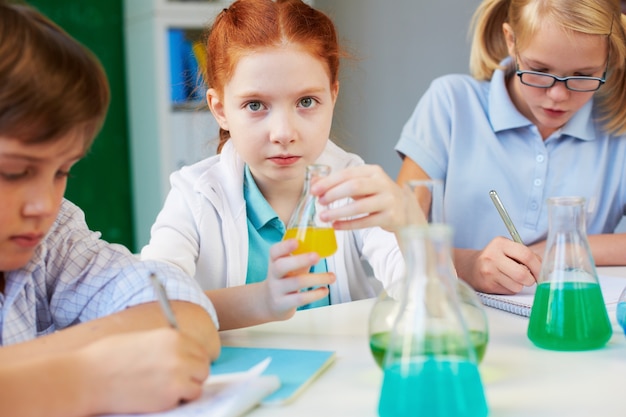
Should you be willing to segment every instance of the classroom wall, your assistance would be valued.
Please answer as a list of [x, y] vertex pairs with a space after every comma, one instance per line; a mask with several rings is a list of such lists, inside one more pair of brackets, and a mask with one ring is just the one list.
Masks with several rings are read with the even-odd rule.
[[415, 0], [315, 0], [315, 6], [329, 14], [337, 26], [341, 42], [354, 58], [344, 61], [341, 71], [339, 100], [336, 108], [333, 135], [339, 143], [362, 156], [367, 162], [379, 164], [395, 179], [402, 161], [393, 149], [403, 126], [413, 110], [419, 98], [434, 78], [447, 73], [468, 73], [469, 51], [468, 29], [471, 16], [480, 0], [439, 0], [435, 1]]

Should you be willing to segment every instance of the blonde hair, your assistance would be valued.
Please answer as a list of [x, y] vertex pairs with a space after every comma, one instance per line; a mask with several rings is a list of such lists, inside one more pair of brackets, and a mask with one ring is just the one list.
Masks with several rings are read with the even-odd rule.
[[607, 35], [609, 50], [609, 61], [606, 82], [596, 94], [600, 110], [600, 120], [609, 132], [619, 134], [626, 134], [626, 16], [622, 15], [619, 1], [615, 0], [484, 0], [473, 15], [471, 27], [473, 33], [470, 57], [470, 72], [477, 80], [490, 80], [495, 69], [501, 69], [500, 61], [509, 55], [501, 25], [506, 22], [511, 26], [515, 35], [517, 45], [523, 49], [546, 18], [560, 25], [567, 31], [593, 35]]

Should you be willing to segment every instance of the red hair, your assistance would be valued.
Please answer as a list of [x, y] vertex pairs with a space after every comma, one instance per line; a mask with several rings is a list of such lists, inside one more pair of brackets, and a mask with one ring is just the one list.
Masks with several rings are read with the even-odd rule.
[[[209, 88], [213, 88], [219, 96], [223, 96], [224, 86], [230, 79], [240, 58], [253, 50], [270, 47], [277, 47], [289, 44], [296, 44], [312, 55], [327, 63], [331, 85], [338, 81], [340, 50], [334, 25], [328, 16], [304, 3], [300, 0], [237, 0], [229, 8], [225, 9], [217, 16], [213, 25], [209, 30], [206, 43], [207, 47], [207, 60], [204, 78]], [[217, 151], [219, 153], [230, 136], [228, 131], [221, 129]]]

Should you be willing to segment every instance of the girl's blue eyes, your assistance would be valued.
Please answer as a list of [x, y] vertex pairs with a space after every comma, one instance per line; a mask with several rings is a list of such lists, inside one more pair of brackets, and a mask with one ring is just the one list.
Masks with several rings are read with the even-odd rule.
[[260, 102], [251, 102], [247, 104], [248, 109], [255, 112], [261, 110], [262, 105], [261, 104]]
[[307, 108], [312, 107], [314, 103], [314, 101], [311, 97], [307, 97], [300, 100], [300, 105], [301, 103], [302, 107]]
[[[265, 107], [261, 102], [257, 101], [247, 102], [245, 107], [249, 110], [253, 112], [257, 112], [263, 110]], [[298, 105], [303, 108], [309, 108], [313, 107], [316, 103], [315, 99], [311, 97], [307, 97], [300, 99]]]

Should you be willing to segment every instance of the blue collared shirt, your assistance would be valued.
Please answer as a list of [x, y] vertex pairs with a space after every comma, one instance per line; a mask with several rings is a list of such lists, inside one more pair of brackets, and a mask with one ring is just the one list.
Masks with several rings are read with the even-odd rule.
[[188, 301], [202, 306], [211, 316], [217, 326], [217, 317], [210, 301], [203, 293], [196, 281], [177, 268], [158, 261], [140, 261], [123, 246], [106, 242], [100, 239], [100, 234], [89, 230], [85, 222], [83, 211], [65, 199], [56, 220], [51, 229], [37, 248], [32, 259], [22, 269], [5, 272], [5, 290], [0, 295], [0, 345], [8, 345], [27, 341], [73, 325], [106, 316], [123, 310], [128, 307], [157, 300], [156, 295], [148, 277], [153, 270], [158, 273], [170, 299]]
[[488, 195], [490, 190], [496, 189], [524, 241], [528, 245], [546, 238], [548, 229], [547, 198], [554, 196], [581, 196], [587, 199], [587, 230], [589, 234], [612, 233], [624, 214], [626, 205], [626, 136], [609, 135], [595, 119], [597, 115], [593, 100], [589, 101], [561, 128], [544, 141], [536, 127], [513, 104], [506, 88], [505, 72], [496, 69], [491, 81], [478, 81], [467, 75], [448, 75], [434, 80], [404, 127], [396, 147], [398, 152], [411, 158], [431, 177], [444, 180], [444, 219], [453, 226], [455, 247], [481, 249], [496, 236], [509, 236], [507, 231]]
[[[249, 252], [246, 280], [247, 284], [259, 282], [266, 279], [268, 267], [270, 247], [283, 239], [286, 229], [284, 224], [258, 188], [247, 164], [244, 169], [244, 198], [246, 202], [248, 229]], [[324, 258], [312, 267], [311, 271], [316, 273], [327, 272], [327, 266]], [[300, 309], [329, 305], [329, 296], [302, 307]]]

